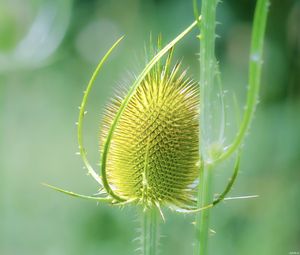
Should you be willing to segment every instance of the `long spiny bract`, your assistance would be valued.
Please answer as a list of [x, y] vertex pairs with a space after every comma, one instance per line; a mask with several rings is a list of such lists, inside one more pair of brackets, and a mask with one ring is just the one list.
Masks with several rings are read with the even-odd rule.
[[[106, 172], [108, 181], [115, 193], [126, 200], [135, 199], [145, 207], [157, 207], [161, 205], [167, 205], [181, 207], [185, 207], [193, 203], [193, 192], [192, 185], [198, 175], [199, 155], [198, 151], [199, 145], [199, 90], [197, 84], [187, 77], [185, 71], [181, 72], [179, 62], [170, 71], [170, 58], [168, 58], [164, 67], [156, 65], [143, 80], [130, 100], [123, 113], [113, 134], [110, 151], [108, 155]], [[107, 109], [103, 120], [100, 140], [102, 145], [104, 144], [112, 122], [122, 102], [122, 96], [115, 97]]]

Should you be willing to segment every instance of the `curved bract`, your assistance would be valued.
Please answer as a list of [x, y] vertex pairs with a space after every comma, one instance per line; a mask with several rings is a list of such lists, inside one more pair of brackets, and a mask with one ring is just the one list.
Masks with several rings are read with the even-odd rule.
[[[145, 207], [165, 205], [174, 205], [180, 207], [186, 207], [192, 204], [193, 196], [192, 184], [198, 176], [199, 160], [199, 86], [186, 76], [186, 72], [180, 71], [180, 63], [176, 64], [173, 68], [170, 68], [170, 61], [172, 53], [171, 52], [164, 66], [156, 64], [142, 81], [128, 102], [117, 124], [110, 142], [110, 148], [107, 158], [106, 171], [107, 179], [115, 194], [126, 200], [135, 199]], [[107, 109], [103, 122], [101, 137], [101, 144], [105, 144], [111, 125], [122, 103], [123, 97], [116, 97]]]

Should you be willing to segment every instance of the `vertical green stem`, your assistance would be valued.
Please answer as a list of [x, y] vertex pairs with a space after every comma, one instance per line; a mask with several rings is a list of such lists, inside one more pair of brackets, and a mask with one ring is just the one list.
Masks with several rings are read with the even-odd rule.
[[[209, 91], [213, 86], [215, 71], [215, 36], [216, 14], [217, 0], [202, 0], [202, 6], [201, 10], [202, 22], [200, 25], [201, 36], [200, 51], [200, 92], [201, 90], [200, 107], [201, 116], [200, 123], [200, 130], [202, 135], [200, 152], [202, 156], [202, 163], [199, 176], [198, 207], [204, 207], [212, 202], [212, 164], [208, 164], [205, 152], [209, 145], [209, 137], [206, 128], [209, 111]], [[256, 6], [252, 34], [251, 49], [249, 67], [249, 89], [247, 97], [246, 109], [244, 115], [243, 120], [236, 137], [233, 142], [221, 156], [217, 161], [220, 161], [228, 157], [237, 150], [244, 137], [253, 117], [258, 96], [262, 64], [263, 40], [265, 31], [269, 1], [267, 0], [258, 0]], [[207, 255], [208, 249], [209, 219], [210, 210], [208, 209], [196, 216], [196, 228], [197, 242], [195, 246], [194, 255]], [[194, 9], [197, 8], [197, 0], [194, 0]], [[194, 10], [195, 15], [198, 10]]]
[[[215, 46], [215, 32], [217, 0], [203, 0], [201, 12], [202, 22], [200, 25], [201, 34], [200, 53], [200, 87], [201, 95], [200, 108], [201, 112], [200, 129], [202, 137], [201, 146], [202, 164], [199, 177], [198, 206], [203, 207], [211, 202], [212, 198], [212, 165], [205, 165], [207, 162], [205, 151], [209, 145], [208, 134], [206, 133], [207, 115], [209, 112], [209, 92], [213, 85], [214, 80], [215, 60], [214, 52]], [[224, 159], [231, 155], [240, 145], [245, 135], [253, 116], [258, 96], [261, 72], [262, 62], [263, 41], [266, 25], [267, 13], [269, 2], [268, 0], [258, 0], [256, 6], [252, 35], [250, 60], [249, 67], [249, 89], [247, 99], [246, 108], [242, 123], [240, 127], [237, 135], [234, 141], [225, 152], [221, 156], [217, 161]], [[208, 247], [209, 217], [210, 209], [204, 211], [199, 215], [197, 215], [196, 220], [197, 241], [194, 252], [195, 255], [207, 255]], [[194, 0], [194, 9], [196, 5], [196, 0]]]
[[198, 25], [200, 25], [201, 38], [200, 43], [200, 97], [200, 129], [202, 137], [201, 142], [201, 153], [204, 157], [210, 142], [209, 139], [209, 130], [208, 126], [210, 110], [209, 108], [211, 103], [210, 100], [210, 92], [213, 88], [216, 71], [215, 50], [215, 36], [216, 16], [217, 0], [202, 0], [201, 13], [202, 22]]
[[[206, 209], [196, 215], [196, 242], [194, 248], [194, 255], [207, 255], [208, 245], [209, 223], [210, 213], [210, 209]], [[211, 168], [209, 167], [206, 168], [203, 166], [200, 171], [200, 175], [201, 177], [199, 185], [198, 198], [198, 207], [201, 208], [206, 206], [211, 203], [212, 199], [212, 177]]]
[[159, 237], [160, 237], [159, 232], [159, 223], [158, 221], [159, 219], [157, 210], [154, 208], [150, 208], [152, 209], [148, 209], [141, 214], [143, 214], [142, 221], [142, 247], [143, 255], [157, 255], [158, 253]]
[[[201, 114], [200, 123], [200, 129], [202, 137], [201, 142], [201, 147], [199, 150], [202, 156], [202, 164], [199, 177], [198, 204], [200, 208], [211, 203], [212, 201], [212, 169], [208, 166], [204, 164], [206, 157], [205, 153], [206, 143], [208, 138], [206, 133], [205, 133], [208, 110], [206, 107], [208, 107], [209, 91], [213, 86], [215, 71], [215, 38], [216, 12], [217, 0], [203, 0], [201, 10], [202, 21], [200, 25], [201, 34], [200, 53], [200, 89], [201, 93], [200, 104], [200, 110]], [[194, 249], [194, 255], [207, 255], [208, 244], [209, 224], [210, 209], [206, 209], [196, 216], [196, 237], [197, 242]]]

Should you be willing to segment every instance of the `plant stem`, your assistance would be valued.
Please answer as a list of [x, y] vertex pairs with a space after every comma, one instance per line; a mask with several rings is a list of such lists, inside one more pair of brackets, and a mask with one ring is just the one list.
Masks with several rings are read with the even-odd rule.
[[[219, 158], [211, 164], [205, 164], [206, 158], [205, 150], [209, 145], [208, 134], [206, 133], [207, 115], [209, 112], [209, 92], [213, 85], [215, 72], [215, 58], [214, 54], [215, 44], [215, 32], [217, 0], [203, 0], [201, 12], [202, 22], [200, 25], [201, 34], [200, 53], [200, 89], [201, 93], [200, 104], [201, 119], [200, 120], [200, 129], [202, 137], [200, 153], [202, 157], [199, 179], [198, 202], [198, 207], [204, 207], [212, 202], [212, 171], [213, 165], [233, 154], [238, 148], [242, 142], [253, 118], [259, 92], [262, 63], [263, 41], [265, 32], [268, 8], [269, 4], [269, 0], [258, 0], [256, 6], [254, 18], [254, 23], [252, 33], [251, 48], [249, 68], [249, 89], [247, 97], [247, 101], [242, 123], [236, 136], [233, 142]], [[195, 246], [194, 255], [207, 255], [208, 249], [209, 219], [210, 210], [208, 209], [196, 216], [196, 228], [197, 242]], [[230, 181], [224, 193], [228, 193], [232, 186]], [[237, 175], [238, 163], [236, 169], [233, 181]], [[196, 0], [194, 0], [194, 8], [197, 8]], [[194, 10], [195, 15], [198, 10]]]
[[[207, 116], [208, 112], [208, 100], [209, 90], [213, 87], [215, 72], [215, 36], [216, 14], [217, 0], [202, 0], [201, 15], [202, 21], [200, 25], [201, 34], [200, 53], [200, 108], [200, 133], [205, 137], [202, 137], [201, 146], [199, 150], [202, 156], [202, 161], [199, 178], [198, 203], [198, 207], [204, 207], [212, 202], [212, 170], [210, 166], [205, 164], [206, 156], [204, 151], [206, 147], [205, 142], [207, 138], [205, 133]], [[210, 209], [207, 209], [196, 216], [196, 237], [197, 242], [194, 249], [194, 255], [203, 255], [207, 254], [208, 244]]]
[[142, 247], [143, 255], [157, 255], [158, 253], [158, 247], [160, 234], [159, 236], [159, 230], [158, 213], [156, 209], [150, 208], [152, 209], [148, 209], [141, 214], [143, 214], [142, 221]]
[[[210, 209], [206, 209], [196, 215], [196, 242], [194, 248], [194, 255], [203, 255], [207, 254], [208, 246], [209, 223], [210, 213]], [[204, 207], [211, 203], [212, 199], [212, 176], [211, 169], [209, 166], [205, 170], [204, 164], [200, 171], [200, 175], [201, 177], [199, 185], [198, 198], [198, 208]]]

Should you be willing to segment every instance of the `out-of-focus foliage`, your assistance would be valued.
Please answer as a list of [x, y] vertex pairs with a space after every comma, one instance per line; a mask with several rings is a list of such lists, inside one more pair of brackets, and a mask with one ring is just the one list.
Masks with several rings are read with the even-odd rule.
[[[114, 90], [120, 84], [127, 86], [132, 79], [132, 74], [137, 73], [145, 63], [144, 46], [148, 44], [150, 31], [155, 36], [161, 31], [165, 43], [172, 38], [193, 20], [192, 1], [176, 0], [134, 0], [82, 1], [1, 0], [0, 5], [0, 227], [0, 254], [11, 255], [56, 254], [132, 254], [138, 244], [132, 241], [137, 237], [138, 215], [134, 208], [120, 210], [92, 202], [72, 199], [44, 188], [39, 184], [44, 181], [82, 193], [91, 194], [97, 192], [97, 186], [84, 172], [80, 158], [75, 155], [77, 148], [75, 123], [83, 90], [97, 61], [118, 37], [125, 34], [127, 38], [108, 62], [102, 76], [98, 79], [89, 104], [85, 128], [86, 142], [90, 158], [94, 164], [98, 163], [98, 128], [103, 110]], [[270, 9], [267, 31], [261, 99], [252, 128], [246, 140], [238, 182], [231, 194], [233, 196], [258, 194], [260, 199], [229, 201], [215, 208], [212, 214], [212, 225], [215, 232], [210, 238], [211, 254], [278, 255], [300, 252], [300, 224], [299, 220], [300, 202], [300, 117], [300, 1], [285, 1], [273, 0]], [[219, 5], [218, 18], [221, 23], [218, 27], [217, 53], [223, 77], [224, 87], [228, 92], [225, 99], [229, 109], [235, 109], [232, 97], [233, 91], [242, 107], [245, 98], [246, 90], [248, 56], [254, 1], [225, 1]], [[162, 225], [162, 254], [190, 254], [193, 237], [192, 216], [185, 217], [166, 211], [167, 222]], [[198, 78], [198, 42], [194, 33], [182, 42], [175, 51], [189, 69], [191, 75]], [[223, 164], [216, 172], [215, 187], [221, 191], [229, 175], [230, 164]], [[230, 122], [227, 131], [229, 140], [235, 129], [235, 122]]]

